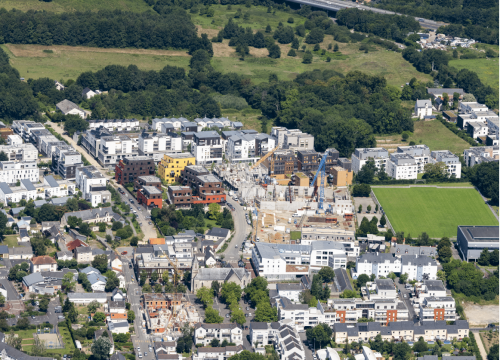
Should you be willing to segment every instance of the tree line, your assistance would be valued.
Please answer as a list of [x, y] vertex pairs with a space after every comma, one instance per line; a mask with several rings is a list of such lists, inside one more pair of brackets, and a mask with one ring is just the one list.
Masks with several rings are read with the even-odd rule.
[[[161, 15], [151, 11], [140, 13], [135, 13], [116, 10], [110, 11], [63, 13], [59, 14], [43, 11], [31, 11], [24, 12], [17, 10], [6, 11], [4, 8], [0, 9], [0, 42], [18, 44], [89, 46], [108, 48], [150, 48], [165, 49], [170, 48], [195, 50], [203, 46], [198, 38], [196, 29], [189, 16], [183, 9], [176, 7], [171, 7]], [[208, 42], [207, 46], [211, 49], [211, 44]]]

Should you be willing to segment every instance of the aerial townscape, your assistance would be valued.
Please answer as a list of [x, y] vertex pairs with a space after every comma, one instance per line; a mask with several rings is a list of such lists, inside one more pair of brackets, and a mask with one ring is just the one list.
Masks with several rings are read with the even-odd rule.
[[499, 2], [482, 0], [219, 0], [84, 0], [0, 0], [0, 360], [499, 360], [499, 137]]

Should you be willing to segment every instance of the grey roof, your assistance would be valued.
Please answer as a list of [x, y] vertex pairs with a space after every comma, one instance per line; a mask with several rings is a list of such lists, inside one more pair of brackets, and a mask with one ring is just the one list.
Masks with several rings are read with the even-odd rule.
[[420, 108], [421, 107], [425, 107], [426, 103], [429, 107], [432, 107], [432, 104], [430, 100], [426, 99], [427, 100], [417, 100], [416, 102], [416, 106]]
[[64, 216], [66, 220], [71, 216], [75, 216], [82, 219], [84, 221], [96, 219], [97, 215], [99, 215], [99, 217], [103, 217], [107, 214], [114, 214], [111, 207], [104, 207], [106, 208], [102, 208], [90, 209], [81, 211], [65, 213], [63, 216]]
[[64, 113], [66, 113], [71, 110], [74, 109], [79, 109], [78, 105], [66, 99], [56, 104], [56, 107]]
[[200, 268], [198, 273], [195, 277], [195, 280], [227, 280], [234, 274], [240, 279], [250, 274], [247, 269], [241, 268]]
[[440, 280], [424, 280], [423, 283], [427, 288], [428, 290], [435, 291], [446, 291], [446, 289], [444, 286], [443, 282]]
[[26, 208], [24, 207], [20, 207], [16, 208], [12, 208], [11, 211], [13, 215], [17, 215], [18, 214]]
[[7, 254], [9, 253], [9, 249], [8, 246], [4, 245], [0, 245], [0, 254]]
[[111, 355], [110, 360], [126, 360], [126, 358], [121, 353], [118, 353]]
[[214, 227], [208, 231], [206, 235], [211, 236], [221, 237], [225, 238], [230, 232], [230, 230], [228, 229]]
[[395, 290], [395, 286], [393, 280], [391, 279], [376, 279], [375, 282], [377, 286], [378, 289], [383, 290]]
[[22, 179], [20, 182], [23, 184], [26, 189], [26, 190], [31, 191], [36, 191], [36, 189], [29, 179]]
[[144, 180], [142, 181], [149, 182], [161, 182], [161, 181], [158, 177], [154, 176], [140, 176], [136, 179]]
[[349, 279], [348, 275], [345, 269], [343, 268], [336, 268], [338, 269], [334, 269], [335, 276], [334, 280], [338, 288], [338, 292], [342, 292], [345, 290], [353, 290], [352, 286]]
[[29, 234], [27, 230], [23, 228], [22, 228], [20, 229], [19, 230], [19, 237], [22, 239], [26, 237], [29, 237]]
[[268, 323], [262, 322], [252, 322], [250, 323], [250, 327], [251, 329], [260, 330], [267, 330], [268, 328]]
[[437, 250], [437, 248], [433, 247], [418, 246], [414, 246], [399, 244], [394, 247], [391, 247], [391, 253], [395, 253], [397, 255], [419, 255], [436, 256]]
[[34, 284], [41, 283], [39, 282], [44, 282], [44, 278], [41, 273], [37, 272], [23, 277], [23, 281], [28, 287]]
[[315, 241], [311, 242], [311, 250], [322, 250], [333, 249], [344, 250], [345, 248], [343, 244], [339, 242], [333, 241]]
[[9, 359], [22, 360], [53, 360], [53, 358], [51, 357], [43, 357], [31, 356], [18, 350], [4, 342], [0, 342], [0, 353], [5, 351]]
[[45, 204], [47, 204], [47, 201], [43, 200], [35, 200], [34, 202], [35, 208], [39, 208]]
[[99, 299], [107, 299], [107, 294], [105, 293], [79, 293], [71, 292], [73, 293], [68, 293], [68, 297], [70, 300], [71, 301], [73, 299], [94, 299], [92, 298]]
[[23, 247], [25, 246], [21, 247], [9, 248], [9, 255], [26, 255], [33, 254], [32, 248], [30, 247]]
[[431, 258], [427, 256], [421, 255], [416, 256], [410, 255], [402, 255], [401, 257], [401, 261], [402, 265], [410, 263], [412, 265], [420, 266], [427, 265], [430, 263], [432, 265], [436, 265], [437, 267], [437, 262]]
[[302, 310], [306, 311], [309, 309], [309, 305], [305, 304], [293, 304], [288, 298], [284, 297], [279, 300], [283, 309], [286, 310]]
[[214, 131], [204, 131], [196, 133], [195, 132], [194, 136], [200, 139], [203, 138], [209, 138], [216, 137], [220, 137], [218, 133]]
[[88, 274], [87, 275], [94, 272], [98, 274], [101, 274], [99, 270], [91, 266], [88, 266], [88, 267], [81, 269], [78, 271], [86, 274]]
[[124, 327], [128, 328], [129, 326], [128, 322], [126, 321], [122, 321], [118, 322], [109, 322], [108, 325], [109, 328], [112, 332], [112, 329], [117, 328]]
[[499, 226], [458, 226], [459, 231], [461, 231], [466, 238], [468, 242], [493, 241], [499, 241]]
[[11, 194], [12, 192], [12, 191], [7, 183], [3, 182], [0, 182], [0, 191], [1, 189], [4, 194]]
[[359, 263], [365, 262], [370, 263], [383, 263], [388, 260], [390, 263], [394, 263], [397, 259], [394, 254], [382, 253], [367, 253], [360, 256], [357, 261]]
[[276, 286], [278, 291], [302, 291], [303, 289], [302, 285], [299, 283], [278, 283]]
[[441, 94], [446, 93], [452, 97], [455, 92], [460, 93], [458, 94], [462, 95], [465, 93], [463, 89], [459, 88], [428, 88], [427, 91], [430, 94]]
[[[76, 254], [91, 253], [92, 253], [92, 249], [91, 247], [82, 246], [75, 248], [75, 250], [74, 250]], [[84, 270], [88, 268], [83, 269]]]
[[63, 197], [59, 198], [55, 198], [51, 199], [52, 204], [55, 205], [65, 205], [67, 202], [71, 197]]
[[100, 281], [104, 282], [105, 283], [107, 282], [107, 278], [104, 276], [100, 274], [90, 273], [87, 278], [88, 280], [92, 285]]

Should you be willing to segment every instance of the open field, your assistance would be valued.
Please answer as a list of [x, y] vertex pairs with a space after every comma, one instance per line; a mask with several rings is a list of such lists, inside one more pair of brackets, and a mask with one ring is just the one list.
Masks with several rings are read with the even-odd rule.
[[486, 325], [490, 323], [494, 323], [498, 322], [499, 316], [499, 309], [498, 305], [479, 305], [472, 303], [466, 303], [463, 305], [465, 314], [471, 326]]
[[449, 150], [453, 153], [458, 154], [463, 154], [463, 151], [471, 147], [466, 141], [460, 138], [448, 129], [440, 122], [436, 120], [430, 121], [418, 121], [414, 122], [414, 132], [406, 142], [402, 142], [401, 135], [386, 135], [377, 136], [377, 145], [385, 148], [391, 152], [396, 151], [397, 146], [407, 146], [412, 140], [417, 144], [424, 144], [428, 146], [431, 151], [438, 150]]
[[459, 189], [449, 188], [445, 189], [429, 188], [372, 188], [395, 231], [410, 234], [415, 237], [425, 231], [431, 238], [456, 237], [457, 226], [464, 224], [465, 218], [467, 225], [498, 225], [498, 222], [475, 189]]
[[461, 69], [465, 68], [470, 70], [476, 72], [478, 76], [483, 83], [492, 87], [498, 90], [499, 88], [499, 58], [490, 58], [488, 59], [463, 59], [453, 60], [449, 61], [449, 65], [456, 68], [460, 70]]
[[112, 10], [118, 10], [136, 12], [142, 12], [151, 9], [144, 0], [108, 0], [104, 1], [96, 0], [87, 0], [83, 1], [79, 0], [54, 0], [49, 2], [37, 0], [0, 0], [0, 8], [4, 8], [7, 10], [15, 9], [24, 11], [33, 10], [42, 10], [60, 13], [62, 12], [85, 11]]

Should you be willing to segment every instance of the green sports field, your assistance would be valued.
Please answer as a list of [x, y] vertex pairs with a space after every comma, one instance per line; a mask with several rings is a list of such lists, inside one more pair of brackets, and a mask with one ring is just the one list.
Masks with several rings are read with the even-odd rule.
[[402, 231], [406, 235], [411, 234], [413, 238], [425, 231], [431, 238], [456, 237], [458, 225], [498, 225], [498, 222], [481, 197], [475, 189], [464, 189], [448, 188], [444, 189], [432, 188], [372, 188], [393, 227], [398, 232]]

